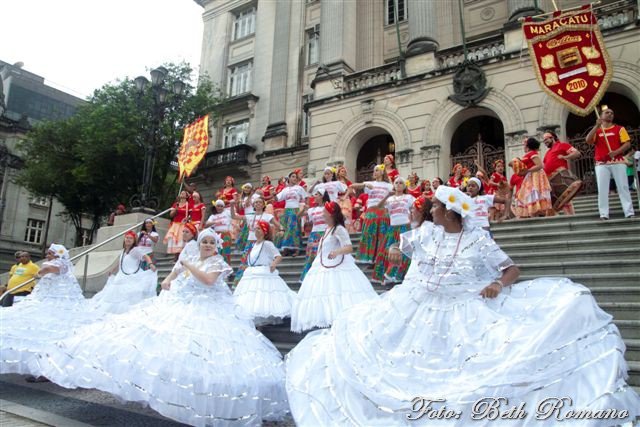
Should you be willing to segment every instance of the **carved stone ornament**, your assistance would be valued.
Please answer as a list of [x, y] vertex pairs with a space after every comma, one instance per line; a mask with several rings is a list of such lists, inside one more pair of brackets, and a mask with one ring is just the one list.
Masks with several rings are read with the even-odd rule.
[[484, 99], [491, 89], [486, 87], [487, 80], [485, 74], [481, 68], [471, 62], [465, 61], [460, 66], [454, 75], [453, 82], [454, 94], [449, 96], [452, 101], [464, 107], [475, 106]]

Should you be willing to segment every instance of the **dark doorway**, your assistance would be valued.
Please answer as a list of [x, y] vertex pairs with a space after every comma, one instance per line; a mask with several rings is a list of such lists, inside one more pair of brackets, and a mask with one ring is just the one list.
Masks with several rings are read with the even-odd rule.
[[377, 164], [381, 164], [386, 154], [391, 154], [395, 156], [395, 145], [392, 137], [388, 134], [382, 134], [371, 138], [363, 145], [358, 154], [356, 165], [357, 169], [356, 178], [357, 182], [368, 181], [372, 179], [373, 167]]

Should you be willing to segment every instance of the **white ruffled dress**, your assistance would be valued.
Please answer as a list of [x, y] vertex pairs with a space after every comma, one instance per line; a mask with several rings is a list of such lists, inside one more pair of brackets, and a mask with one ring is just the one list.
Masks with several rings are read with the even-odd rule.
[[[625, 347], [611, 316], [599, 308], [588, 289], [565, 278], [543, 278], [518, 283], [502, 291], [496, 299], [483, 299], [478, 293], [513, 263], [484, 230], [477, 229], [460, 234], [448, 234], [440, 227], [426, 222], [421, 228], [403, 235], [403, 247], [414, 247], [411, 266], [403, 283], [385, 294], [382, 298], [352, 307], [336, 319], [331, 330], [311, 332], [287, 357], [287, 391], [292, 412], [297, 426], [395, 426], [399, 425], [474, 426], [598, 426], [621, 425], [640, 413], [640, 398], [625, 382], [627, 367], [624, 358]], [[482, 413], [484, 398], [506, 398], [509, 402], [500, 401], [502, 413], [512, 406], [524, 405], [525, 417], [514, 420], [482, 418], [473, 421], [474, 403], [476, 413]], [[632, 418], [608, 420], [598, 418], [568, 419], [569, 410], [595, 410], [602, 409], [627, 410]], [[434, 412], [444, 406], [460, 414], [458, 418], [418, 417], [426, 399], [446, 399], [430, 405]], [[549, 405], [564, 397], [571, 398], [557, 413], [543, 403], [546, 398]], [[546, 419], [536, 419], [538, 413], [550, 413]]]
[[44, 375], [65, 388], [94, 388], [111, 393], [125, 400], [143, 402], [166, 417], [195, 426], [259, 426], [263, 420], [279, 420], [288, 412], [284, 380], [284, 365], [280, 354], [270, 341], [257, 331], [250, 320], [238, 318], [232, 295], [224, 280], [231, 270], [220, 255], [215, 255], [203, 261], [198, 258], [191, 259], [203, 272], [220, 272], [218, 280], [211, 286], [204, 285], [184, 269], [173, 282], [170, 292], [164, 292], [157, 298], [147, 300], [126, 313], [109, 316], [103, 321], [82, 329], [74, 338], [59, 342], [56, 351], [44, 356], [47, 366]]
[[365, 300], [377, 300], [378, 296], [368, 279], [356, 264], [351, 254], [339, 255], [334, 259], [329, 259], [330, 252], [352, 244], [348, 233], [344, 227], [338, 226], [334, 230], [328, 228], [319, 243], [317, 256], [302, 283], [292, 311], [291, 320], [291, 331], [300, 332], [317, 327], [329, 327], [337, 316], [345, 309]]
[[119, 269], [116, 275], [111, 275], [108, 279], [103, 289], [91, 298], [90, 303], [91, 308], [99, 313], [122, 313], [128, 310], [131, 306], [136, 304], [147, 298], [155, 297], [158, 281], [157, 273], [151, 270], [141, 270], [140, 265], [145, 255], [151, 252], [151, 248], [138, 246], [131, 249], [129, 253], [121, 252], [119, 259]]
[[281, 323], [284, 318], [290, 316], [292, 307], [297, 294], [291, 290], [280, 276], [278, 270], [271, 272], [270, 267], [273, 260], [281, 254], [271, 241], [264, 241], [253, 246], [247, 260], [248, 266], [234, 292], [235, 301], [249, 316], [253, 318], [256, 325], [273, 324]]
[[96, 320], [96, 315], [89, 310], [87, 302], [73, 273], [73, 265], [67, 260], [56, 259], [43, 263], [43, 267], [52, 266], [59, 268], [60, 273], [47, 273], [39, 280], [31, 294], [12, 307], [0, 308], [0, 373], [11, 373], [40, 375], [37, 354], [43, 351], [48, 346], [72, 334], [80, 327]]

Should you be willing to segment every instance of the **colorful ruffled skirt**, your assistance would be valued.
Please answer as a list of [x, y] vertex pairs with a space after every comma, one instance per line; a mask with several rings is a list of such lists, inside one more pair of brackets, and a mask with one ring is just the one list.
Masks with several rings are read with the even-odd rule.
[[374, 271], [374, 279], [379, 280], [381, 269], [383, 272], [384, 279], [398, 283], [402, 282], [410, 264], [410, 258], [403, 256], [400, 265], [395, 265], [390, 263], [387, 256], [389, 247], [396, 243], [400, 242], [400, 235], [405, 232], [410, 230], [410, 224], [402, 224], [404, 225], [392, 226], [387, 226], [385, 236], [385, 250], [378, 252], [376, 259]]
[[171, 222], [171, 224], [163, 240], [163, 241], [167, 246], [167, 254], [178, 254], [183, 250], [184, 244], [182, 234], [184, 227], [184, 223], [180, 222]]
[[552, 206], [550, 185], [547, 177], [544, 171], [537, 171], [526, 174], [520, 189], [516, 195], [518, 202], [516, 205], [516, 214], [519, 218], [538, 216], [545, 216], [554, 212]]
[[297, 251], [302, 247], [302, 240], [301, 231], [297, 214], [299, 209], [293, 208], [286, 208], [280, 219], [280, 222], [284, 230], [284, 233], [276, 246], [280, 249], [287, 249]]
[[[362, 230], [361, 238], [356, 258], [359, 263], [373, 264], [379, 251], [383, 251], [385, 247], [385, 234], [386, 230], [389, 225], [389, 217], [386, 209], [373, 207], [368, 209], [365, 215]], [[383, 272], [380, 272], [378, 280], [382, 280], [382, 276]]]
[[320, 240], [324, 234], [324, 230], [319, 232], [311, 232], [309, 236], [307, 241], [306, 256], [306, 260], [301, 274], [300, 281], [301, 282], [303, 281], [313, 262], [317, 254], [318, 248], [318, 244]]
[[223, 257], [227, 264], [231, 265], [231, 253], [233, 244], [233, 240], [230, 232], [221, 232], [217, 233], [221, 236], [223, 243], [222, 248], [219, 252]]
[[241, 251], [246, 247], [249, 233], [249, 229], [248, 224], [244, 221], [236, 240], [236, 247], [238, 251]]

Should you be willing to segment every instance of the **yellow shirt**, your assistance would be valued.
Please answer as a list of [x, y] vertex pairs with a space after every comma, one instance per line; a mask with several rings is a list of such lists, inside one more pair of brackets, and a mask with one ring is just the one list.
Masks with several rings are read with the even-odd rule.
[[[7, 289], [10, 290], [32, 278], [39, 272], [39, 268], [36, 264], [29, 260], [29, 263], [25, 264], [20, 263], [12, 266], [9, 274], [10, 278], [8, 282], [8, 286]], [[34, 281], [29, 284], [12, 293], [15, 293], [27, 291], [31, 292], [37, 281]]]

